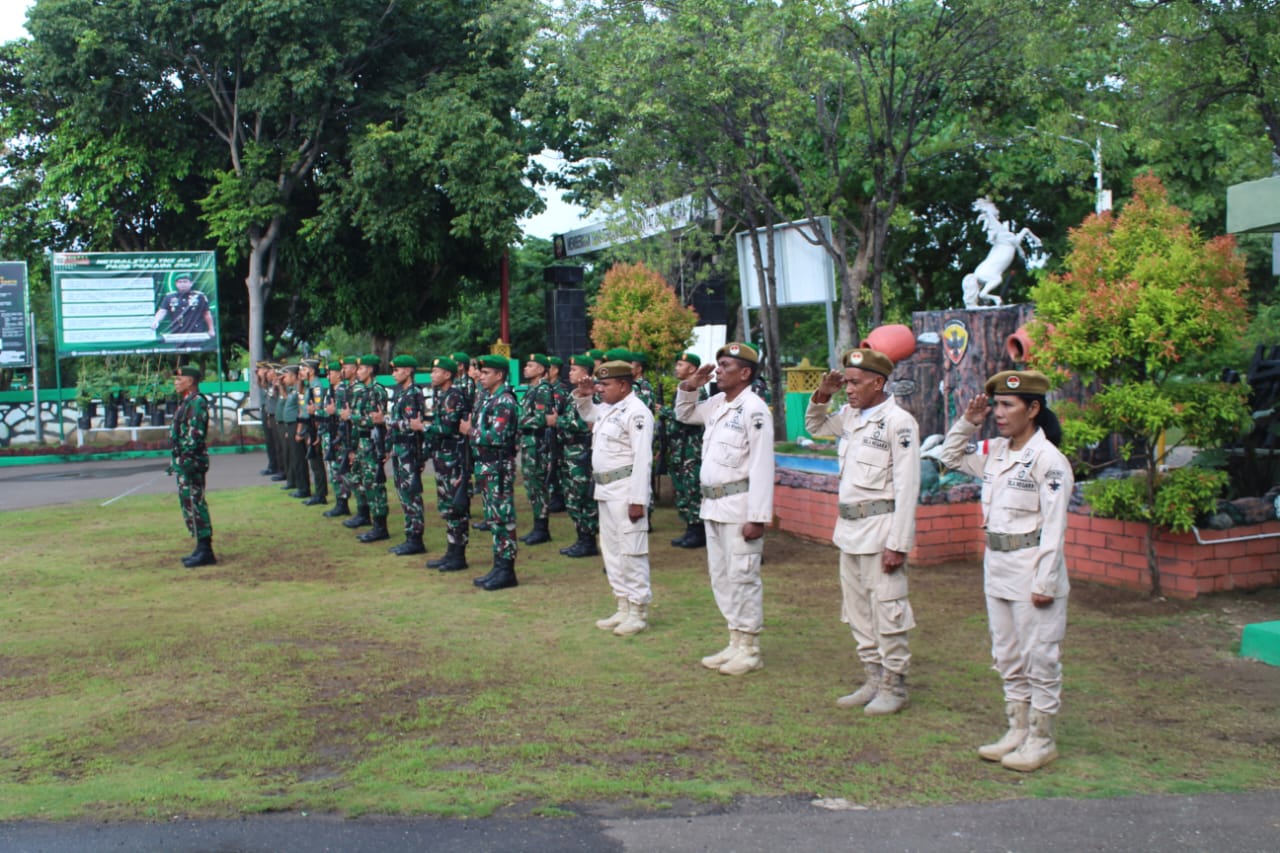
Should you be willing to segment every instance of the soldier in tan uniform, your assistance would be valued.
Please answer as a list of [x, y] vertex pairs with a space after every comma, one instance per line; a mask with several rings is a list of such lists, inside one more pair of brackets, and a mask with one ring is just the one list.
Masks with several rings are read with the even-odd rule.
[[[840, 550], [839, 566], [842, 594], [842, 621], [849, 624], [867, 678], [860, 688], [836, 701], [843, 708], [865, 706], [866, 715], [893, 714], [907, 705], [906, 678], [910, 661], [907, 633], [915, 624], [909, 601], [906, 558], [913, 544], [920, 479], [920, 447], [918, 426], [913, 416], [898, 406], [885, 387], [894, 366], [890, 358], [875, 350], [861, 348], [848, 351], [842, 359], [843, 370], [827, 373], [806, 410], [805, 429], [812, 435], [839, 436], [840, 475], [838, 515], [832, 541]], [[828, 413], [827, 403], [842, 386], [849, 402], [834, 413]]]
[[[741, 675], [763, 667], [758, 639], [763, 626], [763, 596], [760, 570], [765, 526], [772, 521], [774, 476], [773, 431], [772, 416], [763, 400], [749, 389], [759, 367], [759, 352], [749, 344], [735, 342], [718, 349], [715, 364], [705, 364], [678, 386], [675, 408], [678, 421], [704, 426], [700, 479], [702, 495], [700, 514], [706, 529], [708, 566], [713, 593], [731, 634], [728, 647], [702, 659], [702, 665], [726, 675]], [[699, 389], [710, 381], [713, 371], [720, 392], [699, 403]]]
[[[614, 615], [597, 621], [596, 626], [622, 637], [647, 629], [648, 608], [652, 598], [648, 553], [647, 510], [649, 500], [654, 424], [652, 413], [634, 392], [631, 364], [621, 361], [607, 362], [575, 387], [573, 401], [579, 417], [593, 425], [591, 465], [600, 522], [601, 546], [607, 576], [618, 606]], [[592, 393], [600, 393], [601, 403], [594, 403]]]
[[[982, 478], [982, 509], [987, 545], [984, 557], [984, 584], [995, 669], [1002, 675], [1008, 731], [996, 742], [979, 747], [979, 755], [1015, 771], [1030, 772], [1054, 760], [1058, 754], [1052, 725], [1061, 707], [1061, 644], [1065, 634], [1069, 585], [1064, 555], [1068, 508], [1074, 482], [1071, 464], [1057, 448], [1062, 430], [1055, 414], [1046, 406], [1049, 379], [1036, 371], [1004, 371], [988, 379], [984, 393], [976, 396], [949, 430], [940, 457], [944, 465]], [[986, 421], [989, 399], [999, 438], [974, 442], [971, 437]]]

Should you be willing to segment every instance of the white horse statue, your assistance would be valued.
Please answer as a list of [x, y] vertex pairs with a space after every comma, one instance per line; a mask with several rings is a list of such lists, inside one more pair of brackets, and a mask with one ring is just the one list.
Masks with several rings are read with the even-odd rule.
[[[973, 202], [972, 209], [978, 213], [977, 220], [983, 226], [988, 241], [992, 247], [986, 258], [969, 274], [962, 279], [963, 300], [965, 308], [996, 307], [1002, 305], [1002, 299], [992, 292], [999, 286], [1005, 272], [1011, 264], [1016, 253], [1030, 269], [1042, 266], [1045, 260], [1040, 239], [1026, 227], [1015, 233], [1012, 222], [1001, 222], [997, 206], [989, 199], [983, 198]], [[1032, 249], [1030, 257], [1023, 249], [1024, 240]], [[984, 300], [992, 305], [985, 306], [981, 304]]]

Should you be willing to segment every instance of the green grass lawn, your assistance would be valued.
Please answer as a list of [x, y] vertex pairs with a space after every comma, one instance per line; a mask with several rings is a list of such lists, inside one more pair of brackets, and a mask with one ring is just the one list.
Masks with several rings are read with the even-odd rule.
[[1273, 668], [1234, 658], [1241, 623], [1280, 618], [1280, 593], [1169, 603], [1081, 584], [1073, 592], [1059, 761], [1034, 775], [1017, 775], [977, 759], [974, 749], [1002, 731], [1000, 685], [989, 664], [979, 565], [914, 569], [912, 704], [899, 716], [873, 719], [834, 707], [834, 699], [856, 685], [852, 643], [842, 624], [833, 547], [770, 533], [766, 547], [764, 670], [735, 680], [701, 668], [698, 658], [722, 647], [727, 637], [705, 579], [705, 554], [667, 546], [683, 529], [668, 506], [657, 510], [651, 545], [655, 598], [649, 632], [619, 639], [592, 625], [614, 606], [597, 559], [565, 559], [556, 552], [574, 540], [567, 516], [553, 516], [554, 543], [520, 550], [518, 589], [484, 594], [469, 582], [489, 566], [489, 536], [477, 534], [468, 552], [474, 571], [445, 575], [423, 567], [444, 548], [440, 523], [429, 523], [427, 557], [398, 558], [355, 540], [339, 523], [267, 486], [211, 494], [218, 565], [191, 572], [178, 561], [189, 550], [175, 497], [129, 497], [107, 508], [91, 503], [6, 513], [0, 520], [0, 819], [216, 816], [272, 811], [482, 816], [497, 813], [565, 814], [606, 802], [619, 809], [713, 808], [739, 796], [843, 797], [870, 807], [1029, 797], [1227, 791], [1280, 786], [1280, 677]]

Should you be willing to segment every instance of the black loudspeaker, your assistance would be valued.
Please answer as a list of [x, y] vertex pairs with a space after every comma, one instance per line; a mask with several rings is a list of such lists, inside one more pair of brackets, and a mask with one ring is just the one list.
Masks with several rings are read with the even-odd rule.
[[[561, 287], [546, 292], [547, 353], [567, 360], [570, 356], [583, 353], [589, 348], [585, 302], [585, 293], [582, 289]], [[567, 369], [562, 369], [562, 375], [567, 377]]]
[[544, 268], [544, 282], [562, 287], [568, 285], [576, 285], [582, 283], [584, 276], [584, 268], [580, 266], [552, 266]]
[[728, 325], [728, 315], [725, 294], [725, 282], [721, 279], [713, 279], [701, 285], [695, 290], [690, 304], [699, 315], [699, 325]]

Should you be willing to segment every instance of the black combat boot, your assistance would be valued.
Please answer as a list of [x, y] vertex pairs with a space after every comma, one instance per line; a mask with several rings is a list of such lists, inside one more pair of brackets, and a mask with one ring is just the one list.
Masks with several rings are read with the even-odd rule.
[[310, 490], [297, 489], [290, 493], [289, 496], [296, 499], [308, 499], [313, 496]]
[[217, 561], [211, 546], [211, 537], [199, 538], [195, 552], [187, 557], [183, 558], [183, 565], [188, 568], [194, 568], [209, 565], [215, 565]]
[[311, 506], [327, 504], [327, 495], [320, 493], [316, 493], [303, 503], [304, 506]]
[[482, 587], [496, 576], [499, 570], [499, 566], [503, 561], [495, 556], [492, 568], [484, 575], [473, 579], [473, 586]]
[[352, 529], [370, 525], [372, 521], [368, 514], [368, 507], [357, 502], [356, 514], [342, 523], [346, 527]]
[[578, 529], [578, 540], [567, 548], [561, 550], [562, 554], [569, 557], [574, 558], [593, 556], [597, 556], [599, 552], [596, 542], [595, 537], [583, 529]]
[[699, 523], [687, 525], [685, 533], [676, 540], [672, 540], [671, 544], [676, 547], [691, 549], [702, 548], [706, 546], [705, 529], [700, 521]]
[[521, 538], [521, 541], [529, 545], [535, 545], [551, 541], [551, 537], [549, 533], [548, 522], [547, 518], [535, 519], [533, 530], [529, 534]]
[[[270, 480], [278, 482], [283, 481], [287, 479], [283, 473], [277, 472], [273, 472], [270, 476]], [[292, 488], [292, 486], [288, 486], [288, 488]]]
[[450, 543], [445, 556], [436, 568], [443, 572], [452, 572], [464, 570], [468, 567], [465, 555], [465, 545], [454, 543]]
[[492, 575], [481, 587], [487, 591], [494, 591], [518, 586], [518, 582], [514, 568], [514, 560], [508, 559], [500, 559], [495, 561], [495, 566]]
[[336, 498], [335, 503], [333, 508], [323, 513], [324, 516], [332, 518], [350, 515], [351, 513], [347, 498]]
[[372, 526], [370, 530], [356, 537], [358, 540], [365, 543], [369, 543], [386, 540], [390, 538], [389, 532], [386, 526], [386, 515], [382, 516], [375, 516], [372, 520]]
[[413, 555], [425, 553], [426, 549], [422, 540], [422, 536], [419, 532], [418, 534], [407, 534], [404, 542], [388, 549], [390, 553], [400, 556]]
[[454, 553], [456, 547], [454, 543], [448, 541], [446, 552], [439, 557], [429, 561], [425, 564], [427, 568], [439, 569], [449, 558], [450, 555]]
[[566, 512], [567, 508], [562, 495], [557, 494], [553, 494], [548, 502], [548, 513], [559, 513]]

